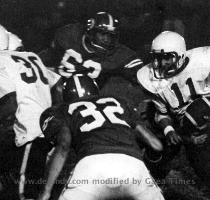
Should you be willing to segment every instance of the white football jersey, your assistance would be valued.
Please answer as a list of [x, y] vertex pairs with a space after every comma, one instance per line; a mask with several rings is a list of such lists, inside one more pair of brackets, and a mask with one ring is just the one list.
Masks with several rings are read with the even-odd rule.
[[155, 102], [158, 108], [162, 113], [166, 113], [167, 111], [166, 107], [169, 107], [174, 114], [182, 114], [186, 107], [192, 100], [194, 95], [201, 95], [210, 96], [210, 47], [201, 47], [195, 48], [187, 51], [187, 57], [189, 58], [189, 62], [186, 66], [181, 72], [174, 76], [170, 78], [166, 79], [155, 79], [154, 74], [151, 64], [146, 65], [138, 71], [137, 76], [139, 82], [145, 89], [157, 96], [159, 100]]
[[37, 137], [42, 135], [41, 130], [39, 124], [39, 119], [41, 114], [46, 108], [50, 107], [52, 103], [50, 89], [55, 83], [59, 80], [60, 76], [50, 71], [45, 67], [40, 59], [35, 53], [28, 52], [4, 51], [0, 51], [0, 98], [12, 92], [16, 92], [17, 107], [15, 124], [14, 125], [14, 129], [16, 136], [16, 145], [20, 146], [24, 144], [29, 141], [31, 141]]

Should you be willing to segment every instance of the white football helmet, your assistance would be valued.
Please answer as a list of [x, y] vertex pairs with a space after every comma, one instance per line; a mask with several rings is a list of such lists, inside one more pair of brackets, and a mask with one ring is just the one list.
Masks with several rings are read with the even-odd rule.
[[165, 31], [163, 32], [162, 32], [153, 40], [151, 48], [151, 52], [153, 57], [153, 63], [154, 75], [158, 78], [169, 78], [175, 75], [183, 65], [185, 61], [186, 55], [186, 44], [184, 39], [182, 36], [175, 32], [169, 31]]
[[23, 44], [21, 39], [16, 35], [10, 32], [8, 32], [9, 36], [9, 43], [8, 50], [20, 51], [18, 50], [23, 49]]
[[0, 50], [7, 50], [9, 45], [9, 36], [7, 31], [1, 24], [0, 27]]

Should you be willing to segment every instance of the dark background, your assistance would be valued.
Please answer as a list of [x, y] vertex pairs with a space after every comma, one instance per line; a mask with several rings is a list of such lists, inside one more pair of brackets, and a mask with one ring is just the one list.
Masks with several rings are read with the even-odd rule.
[[[38, 52], [49, 46], [54, 34], [55, 30], [59, 27], [66, 24], [78, 21], [82, 22], [93, 14], [98, 11], [108, 11], [119, 19], [121, 23], [121, 28], [120, 41], [138, 52], [141, 58], [146, 59], [152, 39], [163, 30], [169, 30], [176, 31], [185, 37], [188, 49], [200, 46], [210, 46], [210, 0], [0, 0], [0, 24], [4, 25], [8, 30], [18, 35], [22, 40], [27, 50]], [[192, 169], [189, 165], [186, 159], [184, 149], [171, 164], [171, 171], [161, 184], [161, 187], [168, 200], [210, 200], [210, 193], [209, 189], [205, 187], [194, 173]], [[133, 87], [122, 80], [112, 81], [104, 89], [116, 95], [125, 96], [129, 99], [132, 99], [137, 105], [141, 100], [143, 95], [139, 91], [138, 87]], [[67, 162], [66, 172], [64, 167], [63, 176], [65, 172], [69, 173], [69, 167]], [[185, 180], [192, 181], [188, 184]]]
[[210, 45], [210, 1], [208, 0], [0, 0], [0, 23], [6, 27], [10, 31], [18, 35], [23, 41], [27, 50], [38, 52], [47, 47], [52, 39], [55, 29], [65, 24], [77, 21], [83, 21], [98, 11], [108, 11], [119, 19], [121, 23], [121, 30], [120, 41], [138, 52], [143, 57], [150, 47], [150, 43], [155, 36], [163, 30], [174, 30], [185, 36], [188, 49], [199, 46], [203, 46]]

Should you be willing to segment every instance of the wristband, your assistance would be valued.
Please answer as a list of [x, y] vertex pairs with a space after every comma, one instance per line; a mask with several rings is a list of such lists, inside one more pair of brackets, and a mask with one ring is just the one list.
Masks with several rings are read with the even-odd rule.
[[169, 125], [167, 126], [166, 126], [164, 130], [164, 134], [165, 136], [171, 131], [175, 131], [173, 127]]

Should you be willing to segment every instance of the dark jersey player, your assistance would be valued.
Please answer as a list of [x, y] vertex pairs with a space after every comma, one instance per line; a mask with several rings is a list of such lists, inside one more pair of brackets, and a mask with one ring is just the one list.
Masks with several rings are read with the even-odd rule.
[[99, 12], [84, 24], [80, 23], [70, 24], [58, 29], [55, 35], [54, 39], [50, 48], [41, 52], [40, 56], [47, 67], [56, 67], [56, 69], [60, 75], [67, 78], [71, 76], [73, 72], [83, 69], [88, 69], [92, 71], [87, 74], [92, 78], [97, 78], [96, 81], [102, 86], [108, 77], [114, 75], [120, 75], [132, 82], [137, 82], [136, 75], [137, 70], [142, 66], [142, 62], [135, 52], [124, 45], [123, 45], [118, 42], [119, 34], [119, 22], [110, 14], [106, 12]]
[[[46, 139], [55, 145], [55, 151], [50, 163], [48, 170], [46, 184], [38, 200], [49, 199], [53, 185], [62, 168], [68, 154], [70, 146], [74, 148], [77, 155], [77, 162], [72, 174], [59, 198], [59, 199], [84, 200], [93, 200], [123, 197], [131, 197], [138, 200], [143, 199], [159, 200], [164, 199], [159, 188], [155, 184], [141, 158], [142, 152], [139, 146], [139, 142], [156, 151], [162, 151], [162, 145], [156, 137], [139, 123], [134, 123], [132, 115], [133, 111], [129, 110], [128, 106], [124, 100], [106, 96], [102, 97], [98, 96], [98, 88], [95, 82], [87, 76], [81, 75], [73, 75], [67, 82], [63, 93], [65, 103], [59, 106], [47, 109], [42, 115], [40, 121], [41, 126]], [[134, 184], [134, 179], [138, 180], [140, 184]]]

